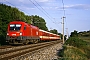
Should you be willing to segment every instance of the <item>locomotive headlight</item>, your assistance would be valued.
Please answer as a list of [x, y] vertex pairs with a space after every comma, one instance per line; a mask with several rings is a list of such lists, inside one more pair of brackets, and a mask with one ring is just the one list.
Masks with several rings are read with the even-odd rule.
[[20, 33], [20, 37], [22, 35], [21, 31]]
[[6, 34], [9, 35], [9, 33]]

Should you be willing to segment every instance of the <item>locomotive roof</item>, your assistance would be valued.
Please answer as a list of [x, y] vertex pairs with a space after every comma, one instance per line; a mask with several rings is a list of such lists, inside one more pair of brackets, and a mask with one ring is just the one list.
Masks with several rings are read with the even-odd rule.
[[8, 24], [20, 24], [31, 25], [27, 23], [22, 21], [13, 21]]
[[36, 29], [39, 28], [35, 26], [22, 21], [13, 21], [9, 23], [12, 24], [25, 24], [29, 25], [34, 28]]

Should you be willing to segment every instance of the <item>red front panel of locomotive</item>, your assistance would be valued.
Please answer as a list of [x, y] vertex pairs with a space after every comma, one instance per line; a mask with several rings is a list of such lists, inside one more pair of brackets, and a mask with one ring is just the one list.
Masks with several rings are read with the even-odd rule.
[[8, 28], [7, 35], [10, 36], [18, 36], [22, 35], [23, 23], [21, 22], [13, 21], [15, 22], [10, 22], [9, 26], [8, 24]]

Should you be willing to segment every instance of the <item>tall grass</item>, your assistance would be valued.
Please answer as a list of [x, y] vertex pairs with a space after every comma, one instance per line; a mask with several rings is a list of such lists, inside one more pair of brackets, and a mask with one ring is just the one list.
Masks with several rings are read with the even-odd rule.
[[[90, 59], [90, 42], [88, 42], [76, 37], [70, 37], [65, 43], [63, 47], [64, 48], [62, 57], [58, 59], [61, 60], [86, 60]], [[60, 54], [62, 54], [61, 52]]]
[[85, 41], [90, 43], [90, 37], [79, 37], [79, 38], [84, 40]]

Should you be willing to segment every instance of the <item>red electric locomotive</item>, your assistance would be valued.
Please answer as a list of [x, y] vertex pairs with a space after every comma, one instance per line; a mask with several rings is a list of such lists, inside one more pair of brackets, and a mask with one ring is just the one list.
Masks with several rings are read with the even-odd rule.
[[43, 41], [47, 40], [47, 41], [51, 40], [55, 40], [60, 39], [60, 36], [46, 31], [42, 30], [37, 27], [26, 23], [21, 21], [12, 21], [14, 22], [10, 22], [8, 25], [7, 34], [6, 38], [6, 42], [8, 42], [10, 44], [28, 44], [29, 42], [36, 43], [37, 43], [42, 40], [42, 41], [45, 40]]

